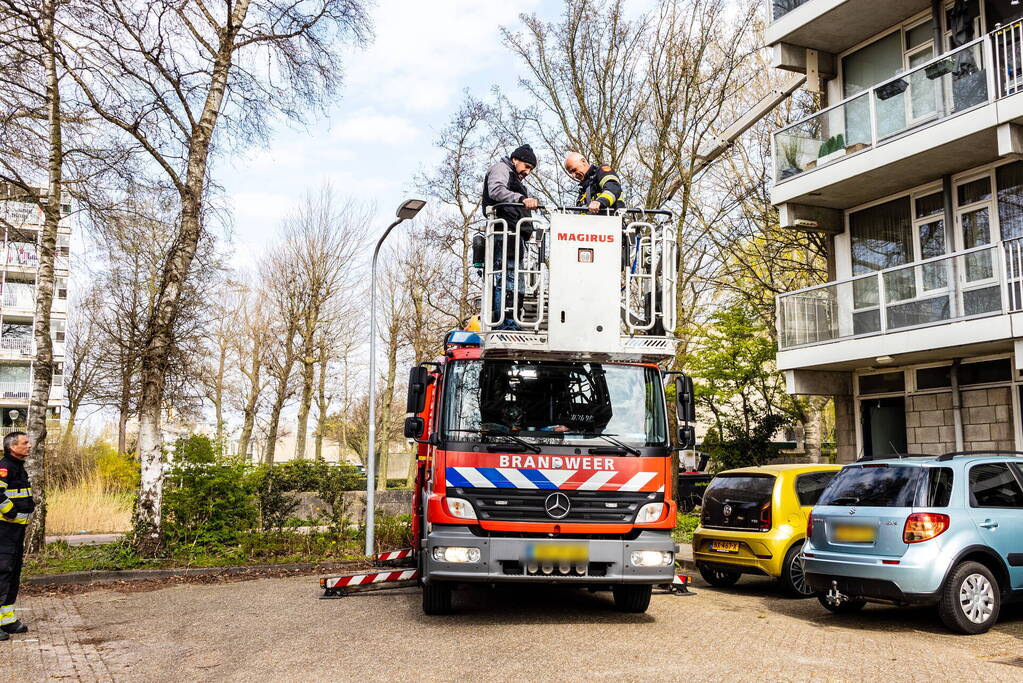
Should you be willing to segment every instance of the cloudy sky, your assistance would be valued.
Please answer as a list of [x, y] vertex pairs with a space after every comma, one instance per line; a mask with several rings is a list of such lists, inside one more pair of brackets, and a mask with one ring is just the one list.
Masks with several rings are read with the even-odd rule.
[[267, 243], [273, 239], [280, 220], [306, 192], [328, 181], [341, 193], [376, 203], [379, 226], [372, 226], [372, 234], [383, 230], [400, 201], [413, 194], [410, 182], [415, 173], [440, 157], [432, 143], [457, 107], [465, 89], [483, 97], [494, 83], [513, 93], [518, 77], [518, 64], [499, 40], [499, 26], [517, 27], [519, 13], [538, 13], [541, 17], [554, 19], [562, 9], [558, 0], [518, 0], [514, 3], [469, 0], [379, 0], [372, 12], [375, 39], [369, 47], [348, 56], [343, 94], [326, 119], [313, 121], [306, 129], [278, 128], [268, 148], [250, 151], [243, 156], [220, 163], [215, 174], [227, 193], [234, 216], [234, 265], [250, 269]]

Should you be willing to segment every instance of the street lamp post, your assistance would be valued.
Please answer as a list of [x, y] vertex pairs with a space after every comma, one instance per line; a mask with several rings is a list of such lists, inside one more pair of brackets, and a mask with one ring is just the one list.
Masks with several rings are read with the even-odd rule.
[[372, 258], [371, 277], [369, 368], [368, 445], [366, 516], [366, 537], [365, 554], [369, 556], [374, 554], [375, 510], [375, 484], [376, 430], [375, 417], [376, 409], [376, 292], [377, 288], [376, 277], [378, 255], [384, 242], [392, 230], [403, 221], [413, 218], [425, 205], [425, 200], [409, 199], [402, 203], [396, 213], [396, 220], [389, 225], [377, 242]]

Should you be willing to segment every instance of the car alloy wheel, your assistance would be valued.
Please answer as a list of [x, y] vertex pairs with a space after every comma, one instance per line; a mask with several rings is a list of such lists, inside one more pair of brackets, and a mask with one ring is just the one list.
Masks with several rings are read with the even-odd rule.
[[795, 592], [801, 595], [809, 596], [813, 594], [813, 590], [807, 585], [805, 577], [803, 562], [801, 556], [797, 556], [789, 565], [789, 570], [790, 582]]
[[964, 615], [972, 622], [976, 624], [982, 624], [991, 618], [994, 608], [995, 595], [993, 586], [987, 578], [978, 573], [968, 575], [960, 585], [959, 596], [959, 602]]

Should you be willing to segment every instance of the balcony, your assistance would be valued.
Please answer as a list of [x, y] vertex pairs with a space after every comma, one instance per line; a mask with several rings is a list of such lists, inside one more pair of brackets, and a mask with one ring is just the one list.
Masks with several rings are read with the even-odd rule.
[[776, 131], [773, 142], [775, 181], [771, 200], [776, 204], [790, 202], [842, 209], [930, 181], [947, 173], [954, 173], [992, 161], [1000, 156], [997, 128], [1002, 123], [1023, 121], [1023, 98], [1005, 99], [1023, 89], [1023, 61], [1019, 50], [1023, 37], [1023, 23], [1016, 22], [902, 73], [870, 89]]
[[15, 354], [24, 355], [33, 355], [33, 341], [31, 338], [13, 337], [0, 337], [0, 353], [7, 355]]
[[1023, 312], [1023, 238], [1017, 238], [780, 295], [776, 297], [779, 367], [784, 370], [802, 367], [846, 369], [874, 364], [877, 357], [898, 354], [903, 362], [921, 362], [949, 357], [946, 350], [954, 348], [962, 355], [968, 347], [977, 354], [1011, 349], [1023, 317], [1010, 315]]
[[853, 0], [771, 0], [771, 22], [765, 30], [765, 45], [784, 43], [836, 54], [844, 51], [865, 40], [931, 7], [929, 0], [898, 0], [886, 2], [868, 2]]
[[0, 381], [0, 403], [5, 403], [13, 400], [17, 402], [23, 401], [27, 402], [30, 396], [31, 388], [29, 381]]

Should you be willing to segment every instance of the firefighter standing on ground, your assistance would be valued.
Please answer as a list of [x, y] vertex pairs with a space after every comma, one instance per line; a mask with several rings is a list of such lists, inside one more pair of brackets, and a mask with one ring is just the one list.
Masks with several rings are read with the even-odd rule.
[[14, 605], [17, 597], [24, 554], [24, 544], [27, 526], [35, 506], [24, 462], [31, 451], [31, 445], [25, 432], [12, 432], [3, 438], [3, 456], [0, 460], [0, 641], [9, 639], [9, 634], [27, 632], [28, 628], [15, 617]]
[[569, 174], [580, 183], [577, 201], [577, 206], [585, 206], [592, 215], [608, 209], [618, 209], [624, 207], [623, 194], [621, 182], [613, 168], [609, 165], [602, 165], [590, 164], [579, 152], [569, 152], [564, 161], [564, 167]]

